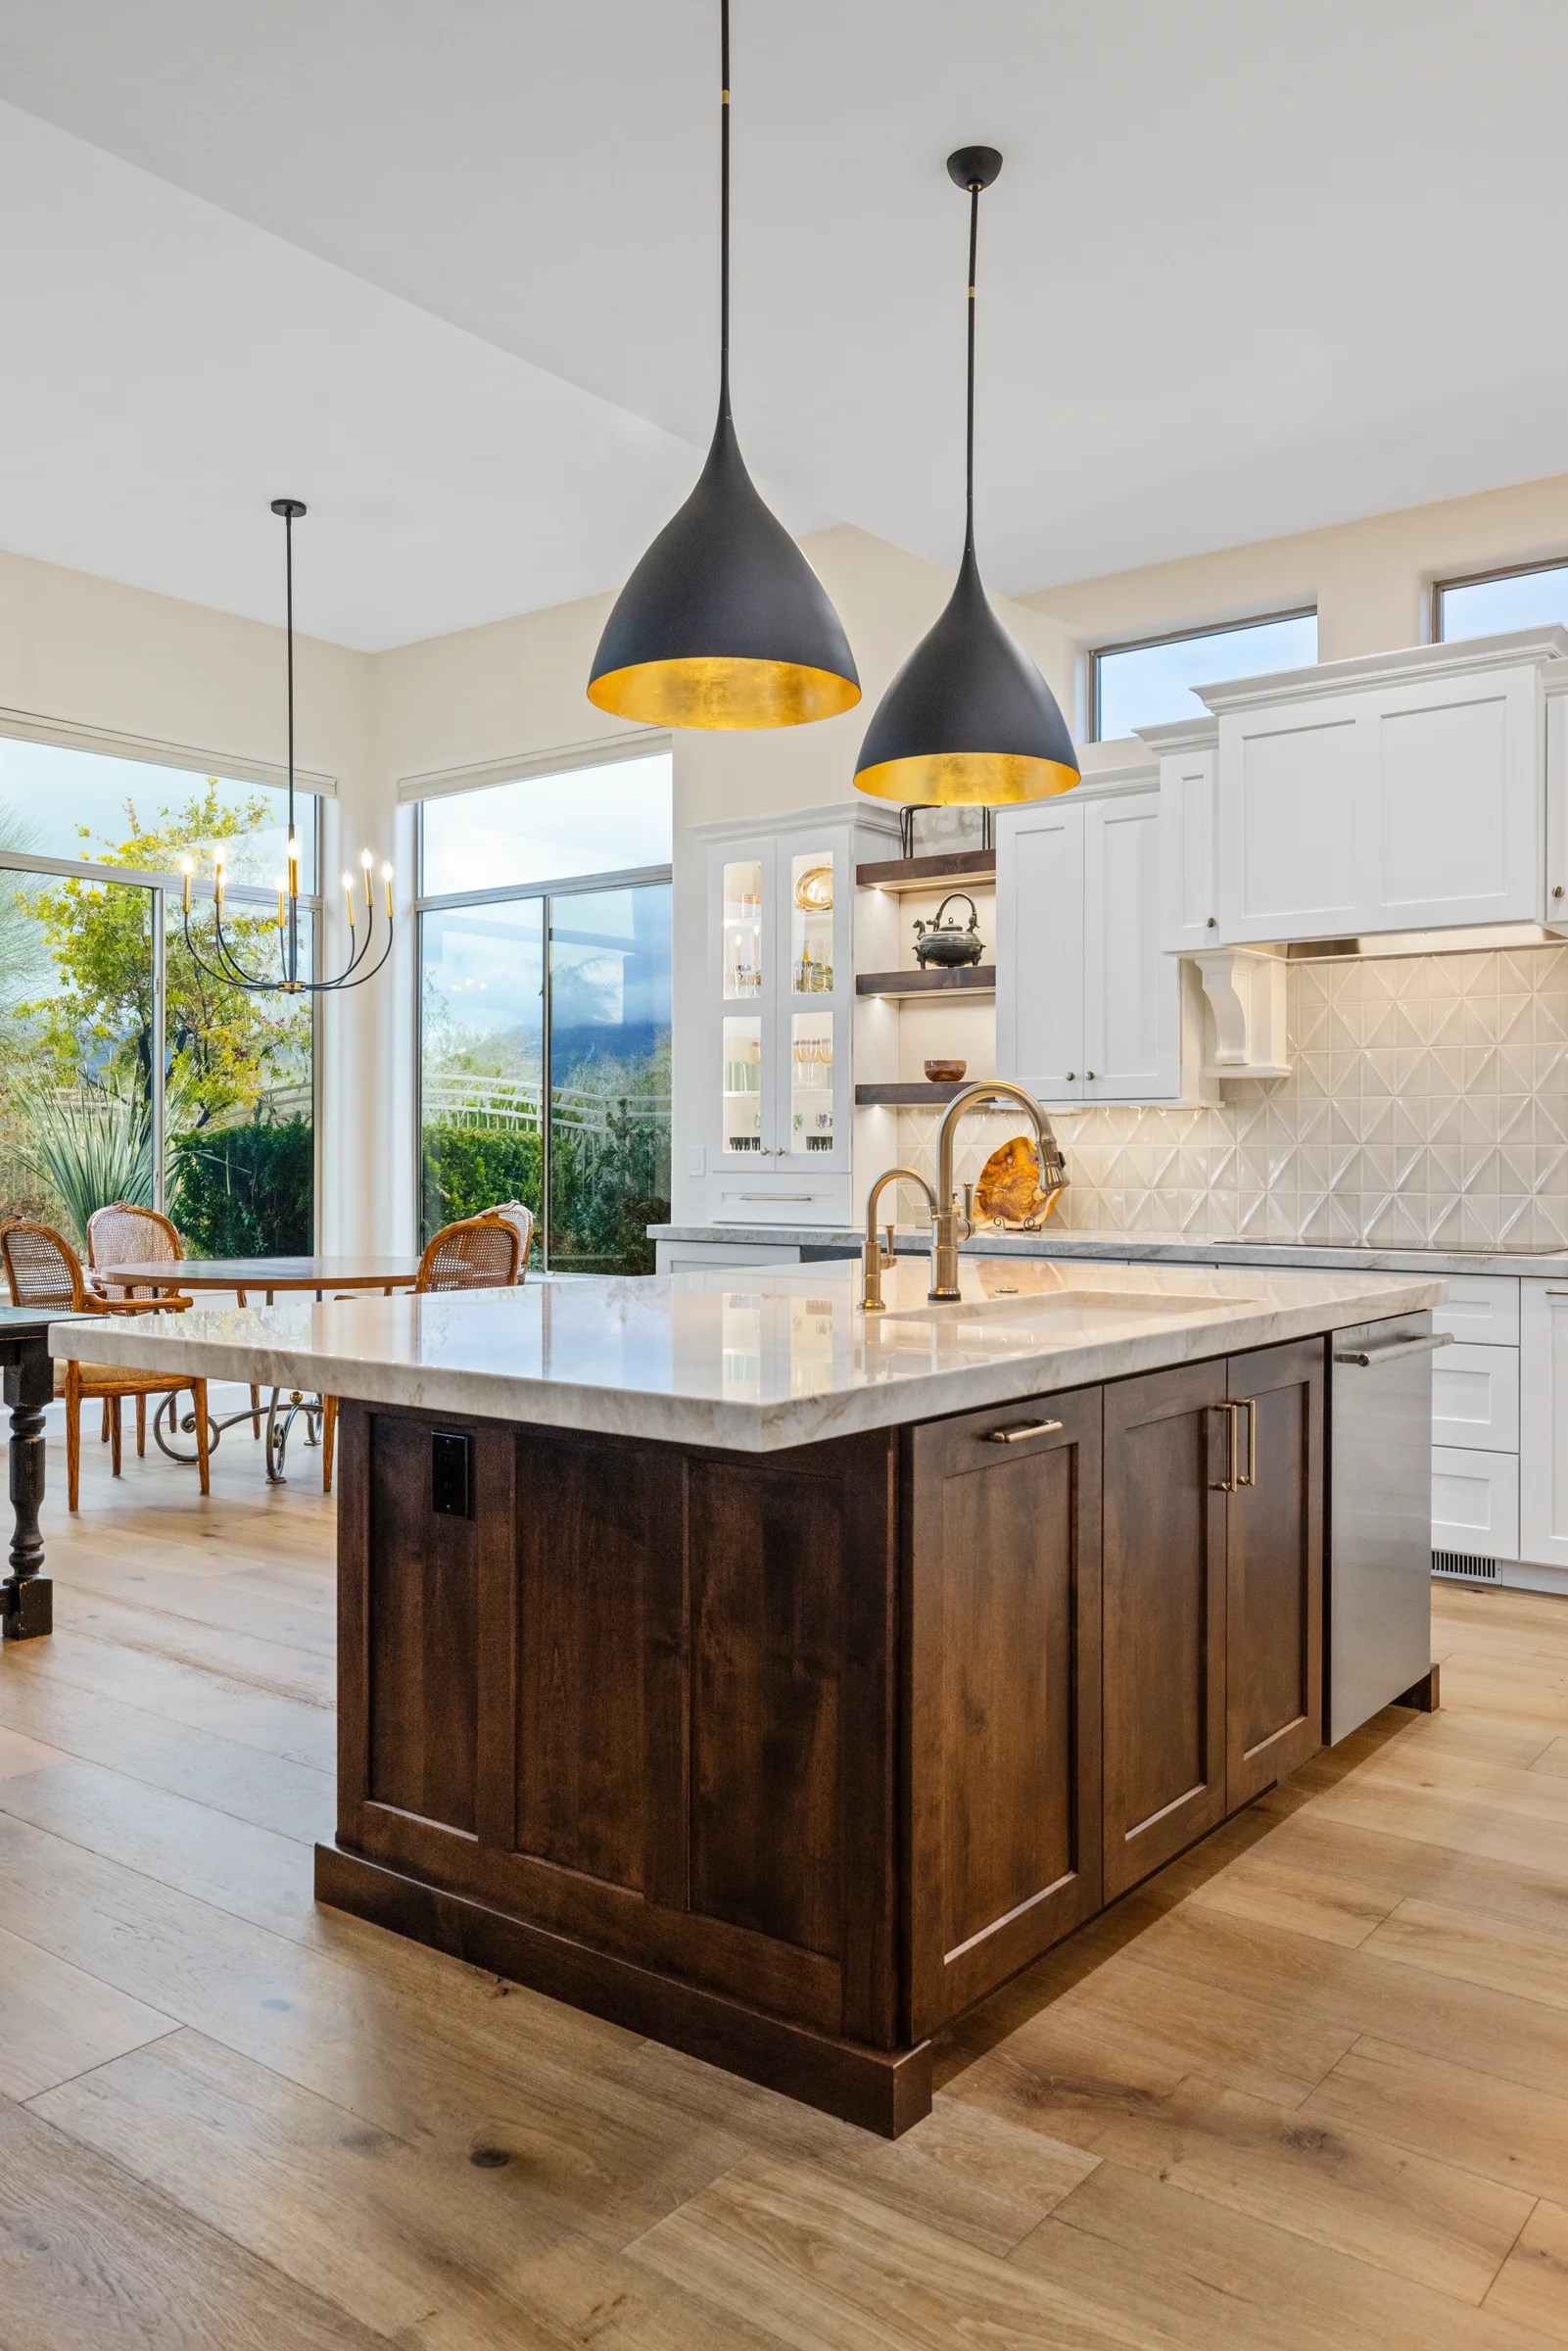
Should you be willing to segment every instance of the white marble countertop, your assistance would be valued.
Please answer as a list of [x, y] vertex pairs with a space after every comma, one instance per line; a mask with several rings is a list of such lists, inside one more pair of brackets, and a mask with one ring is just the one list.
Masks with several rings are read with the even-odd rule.
[[200, 1376], [331, 1393], [343, 1398], [757, 1452], [1043, 1394], [1430, 1308], [1444, 1295], [1441, 1280], [1362, 1273], [1094, 1266], [1005, 1257], [965, 1259], [958, 1306], [930, 1307], [926, 1263], [904, 1258], [884, 1278], [888, 1312], [868, 1316], [859, 1308], [859, 1267], [834, 1263], [527, 1284], [516, 1289], [316, 1304], [302, 1296], [267, 1307], [197, 1308], [178, 1315], [57, 1321], [49, 1329], [51, 1353]]
[[[1205, 1240], [1055, 1227], [1034, 1232], [985, 1232], [963, 1246], [965, 1255], [1005, 1255], [1057, 1260], [1117, 1258], [1158, 1264], [1266, 1266], [1285, 1269], [1397, 1271], [1442, 1276], [1474, 1273], [1568, 1278], [1568, 1253], [1378, 1248], [1360, 1245], [1322, 1246], [1292, 1242]], [[845, 1228], [711, 1224], [649, 1225], [649, 1237], [684, 1242], [727, 1242], [748, 1246], [762, 1243], [861, 1249], [865, 1234]], [[911, 1223], [898, 1228], [894, 1242], [901, 1255], [928, 1252], [927, 1228]]]

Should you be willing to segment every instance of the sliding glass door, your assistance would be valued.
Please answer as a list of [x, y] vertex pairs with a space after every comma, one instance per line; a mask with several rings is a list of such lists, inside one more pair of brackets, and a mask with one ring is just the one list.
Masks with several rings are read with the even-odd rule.
[[646, 1227], [669, 1215], [671, 957], [669, 866], [670, 811], [669, 755], [643, 755], [560, 776], [535, 778], [435, 800], [422, 810], [420, 1181], [422, 1238], [449, 1223], [514, 1198], [535, 1212], [535, 1264], [584, 1273], [652, 1271]]

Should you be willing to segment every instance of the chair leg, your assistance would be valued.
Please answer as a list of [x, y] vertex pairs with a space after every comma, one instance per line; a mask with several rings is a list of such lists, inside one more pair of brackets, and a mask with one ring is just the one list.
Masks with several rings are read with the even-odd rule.
[[255, 1440], [260, 1441], [261, 1429], [259, 1386], [253, 1385], [250, 1390], [252, 1407], [253, 1429]]
[[210, 1495], [210, 1466], [207, 1382], [204, 1378], [190, 1382], [194, 1401], [201, 1494]]
[[110, 1441], [112, 1430], [112, 1412], [110, 1399], [106, 1396], [103, 1402], [102, 1411], [100, 1443], [106, 1443]]
[[145, 1394], [139, 1393], [135, 1398], [136, 1411], [137, 1458], [146, 1458], [147, 1401]]
[[67, 1429], [68, 1506], [70, 1512], [76, 1513], [79, 1504], [80, 1445], [80, 1413], [81, 1397], [76, 1366], [72, 1363], [68, 1366], [65, 1401]]
[[121, 1446], [122, 1436], [121, 1414], [121, 1399], [118, 1394], [109, 1399], [111, 1415], [111, 1437], [112, 1474], [118, 1479], [121, 1473]]
[[332, 1489], [338, 1400], [329, 1394], [322, 1399], [322, 1450], [323, 1493], [330, 1493]]

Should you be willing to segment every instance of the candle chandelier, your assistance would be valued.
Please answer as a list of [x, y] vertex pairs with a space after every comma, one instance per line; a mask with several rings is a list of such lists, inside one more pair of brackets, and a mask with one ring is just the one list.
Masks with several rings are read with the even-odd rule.
[[182, 926], [185, 944], [199, 970], [220, 984], [256, 993], [327, 993], [361, 984], [380, 972], [391, 950], [394, 925], [391, 864], [382, 865], [387, 936], [374, 962], [369, 961], [374, 941], [375, 907], [372, 884], [373, 853], [362, 850], [364, 916], [362, 936], [356, 924], [353, 875], [343, 875], [352, 948], [346, 968], [333, 979], [304, 978], [300, 970], [300, 851], [295, 809], [295, 722], [292, 575], [292, 526], [308, 512], [303, 501], [281, 498], [271, 502], [270, 510], [284, 521], [285, 545], [288, 773], [287, 876], [278, 883], [276, 927], [280, 969], [275, 977], [258, 977], [247, 970], [224, 935], [225, 863], [220, 849], [216, 854], [214, 889], [215, 961], [199, 952], [190, 928], [194, 861], [182, 859], [183, 885]]

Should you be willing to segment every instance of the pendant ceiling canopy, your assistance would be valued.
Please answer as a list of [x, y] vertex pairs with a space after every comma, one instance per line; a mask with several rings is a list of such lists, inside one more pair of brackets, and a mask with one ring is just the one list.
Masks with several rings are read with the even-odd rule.
[[646, 551], [616, 601], [594, 657], [587, 694], [595, 706], [620, 716], [662, 726], [736, 730], [791, 726], [842, 713], [862, 698], [858, 676], [843, 629], [819, 580], [797, 546], [760, 498], [742, 459], [732, 421], [729, 381], [730, 305], [730, 99], [729, 0], [721, 0], [721, 353], [719, 416], [706, 463], [690, 497]]
[[974, 542], [974, 336], [978, 199], [1002, 169], [1002, 156], [995, 149], [972, 146], [948, 157], [947, 172], [971, 197], [968, 309], [968, 369], [965, 545], [958, 579], [944, 611], [901, 667], [882, 696], [862, 745], [855, 780], [858, 789], [874, 796], [918, 804], [1003, 804], [1048, 797], [1068, 791], [1080, 781], [1076, 754], [1062, 711], [1039, 670], [998, 619], [981, 583]]

